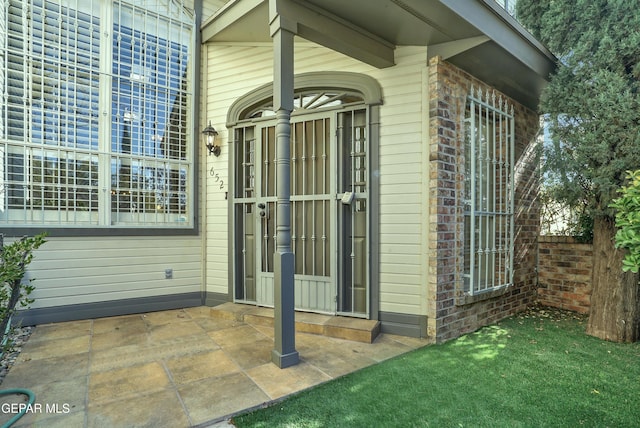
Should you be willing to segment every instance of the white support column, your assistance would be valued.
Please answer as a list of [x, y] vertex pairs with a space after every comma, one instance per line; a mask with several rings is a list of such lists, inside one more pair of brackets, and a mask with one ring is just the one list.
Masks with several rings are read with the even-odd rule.
[[295, 24], [288, 22], [279, 13], [279, 0], [270, 0], [270, 27], [274, 50], [274, 91], [273, 98], [276, 115], [276, 194], [277, 198], [276, 213], [276, 228], [277, 238], [274, 259], [274, 348], [272, 352], [272, 362], [280, 368], [284, 368], [295, 365], [299, 362], [299, 355], [295, 348], [294, 270], [294, 256], [291, 246], [290, 178], [290, 139], [291, 131], [290, 116], [293, 109], [293, 63], [294, 57], [293, 42], [295, 31]]

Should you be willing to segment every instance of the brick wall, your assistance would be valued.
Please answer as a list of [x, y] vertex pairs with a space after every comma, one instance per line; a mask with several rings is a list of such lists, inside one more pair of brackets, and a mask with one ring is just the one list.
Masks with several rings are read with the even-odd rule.
[[539, 236], [538, 263], [538, 302], [543, 305], [552, 306], [588, 314], [590, 306], [591, 284], [592, 248], [591, 244], [577, 243], [572, 237], [560, 236]]
[[467, 96], [472, 84], [485, 90], [491, 88], [465, 72], [435, 56], [429, 63], [429, 126], [430, 132], [429, 183], [429, 237], [428, 260], [429, 266], [427, 314], [428, 318], [427, 337], [436, 342], [442, 342], [472, 331], [520, 311], [535, 300], [537, 244], [539, 232], [539, 207], [536, 196], [538, 187], [537, 160], [533, 147], [539, 126], [538, 114], [514, 102], [517, 164], [516, 169], [516, 221], [514, 286], [496, 292], [477, 296], [466, 296], [463, 289], [462, 273], [463, 265], [464, 221], [462, 197], [463, 187], [464, 143], [463, 121]]

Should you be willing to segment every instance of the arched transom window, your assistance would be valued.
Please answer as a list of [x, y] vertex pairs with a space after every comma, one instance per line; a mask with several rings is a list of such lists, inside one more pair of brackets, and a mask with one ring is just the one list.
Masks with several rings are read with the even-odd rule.
[[[342, 107], [359, 103], [363, 103], [363, 99], [361, 95], [350, 91], [334, 90], [327, 89], [323, 90], [306, 89], [295, 92], [293, 101], [294, 109], [294, 114], [303, 113], [310, 110], [325, 108], [331, 108]], [[262, 104], [248, 109], [241, 115], [241, 119], [250, 119], [275, 116], [276, 112], [274, 110], [272, 98]]]

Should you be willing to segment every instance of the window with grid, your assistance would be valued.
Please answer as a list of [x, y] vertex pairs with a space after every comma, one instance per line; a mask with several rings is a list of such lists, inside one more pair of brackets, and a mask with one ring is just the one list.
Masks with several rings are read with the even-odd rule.
[[516, 18], [516, 6], [517, 0], [495, 0], [500, 6], [506, 10], [508, 14]]
[[514, 120], [513, 107], [503, 98], [492, 92], [484, 92], [478, 88], [472, 88], [471, 94], [468, 98], [465, 121], [464, 218], [464, 270], [463, 274], [465, 291], [472, 295], [496, 289], [512, 284], [513, 277], [514, 195]]
[[194, 14], [179, 0], [124, 2], [89, 0], [8, 0], [0, 12], [0, 54], [4, 63], [0, 73], [0, 86], [3, 96], [0, 126], [0, 221], [15, 226], [57, 226], [192, 227], [193, 187], [193, 155], [189, 141], [193, 113], [191, 88], [194, 72], [192, 65]]

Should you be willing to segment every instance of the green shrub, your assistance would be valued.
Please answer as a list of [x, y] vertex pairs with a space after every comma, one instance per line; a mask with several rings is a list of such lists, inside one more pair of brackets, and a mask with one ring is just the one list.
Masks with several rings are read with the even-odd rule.
[[640, 170], [627, 172], [628, 185], [622, 187], [618, 192], [622, 195], [613, 201], [609, 206], [616, 209], [615, 223], [618, 230], [615, 236], [615, 247], [627, 249], [627, 252], [623, 261], [623, 272], [631, 271], [637, 274], [640, 269]]
[[11, 331], [11, 319], [18, 307], [27, 309], [34, 300], [30, 296], [34, 288], [32, 284], [33, 279], [23, 281], [26, 270], [33, 257], [33, 251], [40, 247], [45, 241], [45, 233], [30, 237], [25, 237], [7, 245], [2, 245], [0, 236], [0, 333], [3, 337], [1, 352], [5, 351], [11, 347], [11, 343], [5, 342], [5, 332]]

